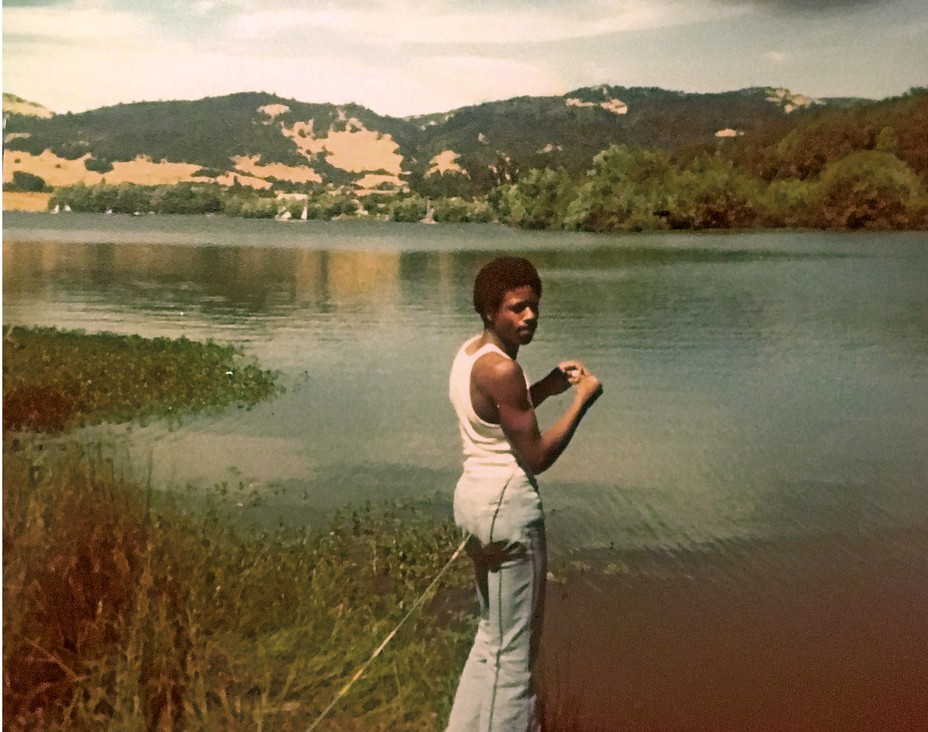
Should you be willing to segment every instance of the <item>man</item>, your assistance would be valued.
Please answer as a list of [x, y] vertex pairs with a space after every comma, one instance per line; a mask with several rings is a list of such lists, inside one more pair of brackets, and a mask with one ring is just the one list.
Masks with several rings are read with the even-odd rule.
[[[544, 517], [535, 476], [550, 467], [565, 449], [583, 416], [603, 391], [600, 382], [579, 361], [564, 361], [536, 384], [530, 385], [516, 359], [521, 346], [531, 343], [538, 323], [542, 283], [532, 263], [519, 257], [499, 257], [482, 268], [474, 281], [474, 306], [484, 325], [483, 333], [466, 341], [457, 353], [451, 371], [449, 395], [458, 417], [464, 452], [464, 469], [454, 494], [455, 520], [470, 536], [466, 547], [474, 565], [481, 614], [476, 637], [461, 677], [448, 724], [448, 732], [530, 732], [540, 727], [533, 669], [541, 627], [546, 564]], [[542, 434], [533, 410], [547, 398], [574, 386], [574, 398], [559, 420]]]

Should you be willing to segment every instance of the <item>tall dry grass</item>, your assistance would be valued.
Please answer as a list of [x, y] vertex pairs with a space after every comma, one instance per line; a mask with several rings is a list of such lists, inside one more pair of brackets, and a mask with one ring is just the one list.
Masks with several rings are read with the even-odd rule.
[[[452, 527], [410, 517], [376, 517], [368, 511], [340, 517], [328, 532], [313, 536], [281, 530], [261, 533], [238, 530], [222, 514], [221, 506], [188, 510], [182, 503], [138, 488], [103, 449], [72, 444], [57, 448], [34, 446], [6, 452], [4, 466], [4, 611], [4, 729], [199, 730], [305, 729], [398, 621], [449, 557], [459, 539]], [[433, 609], [422, 608], [334, 711], [325, 729], [431, 730], [446, 713], [470, 631], [465, 621]], [[443, 594], [469, 584], [463, 563], [453, 569], [438, 591]]]

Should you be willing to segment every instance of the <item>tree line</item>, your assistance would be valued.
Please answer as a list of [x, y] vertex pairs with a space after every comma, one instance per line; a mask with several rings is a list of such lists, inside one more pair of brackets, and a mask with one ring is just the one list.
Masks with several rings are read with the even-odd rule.
[[765, 180], [742, 169], [722, 154], [701, 154], [685, 162], [676, 162], [667, 151], [631, 148], [617, 144], [595, 156], [592, 168], [583, 175], [571, 175], [563, 169], [533, 169], [491, 190], [486, 196], [426, 198], [415, 192], [379, 192], [359, 197], [349, 192], [324, 191], [281, 199], [273, 192], [208, 183], [183, 183], [167, 186], [120, 184], [77, 185], [56, 189], [49, 206], [68, 206], [75, 212], [105, 212], [131, 214], [219, 214], [249, 218], [285, 218], [317, 220], [362, 217], [413, 223], [427, 217], [430, 208], [435, 221], [444, 223], [499, 222], [518, 228], [613, 232], [667, 229], [735, 229], [791, 227], [833, 229], [928, 229], [928, 193], [921, 177], [893, 153], [882, 149], [857, 151], [826, 165], [818, 177]]
[[468, 199], [456, 196], [434, 199], [410, 192], [376, 192], [360, 196], [346, 190], [324, 190], [294, 195], [280, 196], [272, 190], [261, 191], [245, 186], [228, 187], [215, 183], [184, 182], [172, 185], [142, 185], [129, 183], [113, 184], [102, 183], [94, 185], [80, 184], [57, 188], [50, 198], [49, 208], [66, 208], [78, 213], [147, 214], [211, 214], [246, 218], [327, 220], [364, 217], [397, 222], [418, 222], [431, 214], [436, 221], [447, 223], [489, 222], [497, 220], [488, 202], [482, 198]]
[[636, 231], [662, 229], [734, 229], [794, 227], [830, 229], [928, 229], [928, 194], [923, 180], [904, 162], [888, 151], [872, 150], [858, 151], [827, 165], [818, 178], [765, 180], [740, 169], [723, 155], [702, 154], [682, 164], [675, 163], [667, 152], [613, 146], [596, 156], [592, 169], [585, 176], [573, 177], [562, 170], [535, 170], [491, 192], [492, 205], [501, 222], [521, 228], [548, 228], [602, 232]]

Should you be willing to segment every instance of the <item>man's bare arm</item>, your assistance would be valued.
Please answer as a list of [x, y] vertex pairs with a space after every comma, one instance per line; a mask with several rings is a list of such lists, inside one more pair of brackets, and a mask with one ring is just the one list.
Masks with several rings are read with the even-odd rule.
[[577, 377], [586, 369], [577, 361], [570, 360], [562, 362], [544, 377], [530, 387], [529, 392], [532, 405], [537, 408], [549, 397], [563, 393], [577, 382]]
[[529, 392], [526, 388], [523, 371], [517, 362], [500, 359], [483, 371], [478, 386], [487, 393], [497, 406], [502, 429], [527, 468], [534, 474], [539, 474], [551, 466], [566, 448], [586, 411], [602, 392], [602, 388], [595, 376], [586, 372], [576, 377], [576, 388], [574, 398], [563, 415], [543, 433], [539, 429], [534, 409], [529, 401]]

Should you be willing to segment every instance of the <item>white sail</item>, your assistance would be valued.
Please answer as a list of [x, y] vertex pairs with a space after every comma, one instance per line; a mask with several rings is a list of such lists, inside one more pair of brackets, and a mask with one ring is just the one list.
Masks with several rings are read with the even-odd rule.
[[433, 224], [437, 223], [434, 219], [434, 214], [435, 212], [434, 207], [431, 206], [430, 202], [427, 202], [427, 210], [426, 214], [424, 218], [420, 219], [420, 223], [427, 224]]

